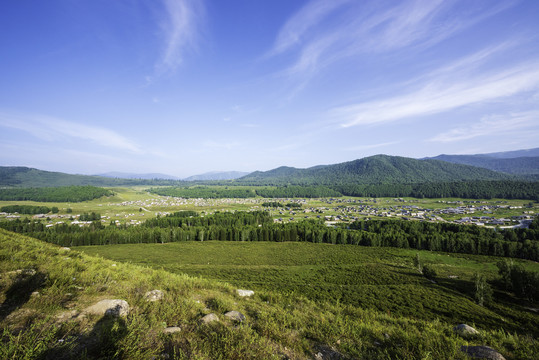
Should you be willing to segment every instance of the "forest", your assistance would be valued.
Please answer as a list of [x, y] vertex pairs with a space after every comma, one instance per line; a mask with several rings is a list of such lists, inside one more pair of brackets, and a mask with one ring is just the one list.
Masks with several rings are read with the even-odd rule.
[[306, 198], [339, 197], [343, 196], [366, 197], [405, 197], [428, 198], [458, 197], [472, 199], [491, 199], [495, 198], [510, 199], [522, 199], [539, 201], [539, 182], [534, 182], [507, 180], [476, 180], [472, 181], [436, 182], [405, 184], [369, 184], [347, 183], [336, 185], [290, 185], [266, 186], [254, 185], [237, 187], [230, 184], [226, 186], [195, 186], [151, 188], [150, 192], [159, 195], [186, 198], [247, 198], [259, 196], [266, 198], [291, 198], [295, 197]]
[[35, 188], [14, 188], [0, 189], [0, 201], [25, 201], [25, 200], [41, 202], [79, 202], [86, 201], [102, 197], [103, 196], [110, 196], [114, 194], [110, 190], [88, 185], [86, 186], [45, 187]]
[[314, 220], [286, 223], [274, 223], [268, 212], [257, 211], [253, 212], [219, 213], [203, 217], [189, 213], [179, 212], [166, 216], [149, 219], [140, 226], [117, 226], [113, 223], [106, 227], [99, 221], [94, 221], [89, 227], [61, 224], [48, 228], [41, 221], [20, 220], [0, 222], [0, 227], [12, 231], [25, 234], [45, 241], [63, 246], [98, 245], [133, 243], [162, 243], [180, 241], [202, 241], [209, 240], [232, 241], [272, 241], [276, 242], [299, 241], [318, 243], [344, 244], [379, 247], [389, 247], [520, 258], [539, 261], [539, 218], [535, 218], [529, 229], [507, 229], [502, 231], [474, 226], [430, 222], [383, 220], [357, 221], [348, 225], [329, 227], [320, 221]]

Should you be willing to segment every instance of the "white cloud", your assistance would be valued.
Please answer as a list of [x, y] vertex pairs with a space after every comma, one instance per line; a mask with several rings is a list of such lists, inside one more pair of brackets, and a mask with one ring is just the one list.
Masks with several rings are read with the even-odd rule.
[[142, 149], [132, 141], [121, 135], [109, 129], [95, 126], [91, 126], [68, 121], [47, 116], [31, 114], [0, 112], [0, 126], [16, 129], [26, 132], [36, 137], [50, 142], [63, 140], [67, 138], [74, 141], [83, 140], [102, 146], [119, 149], [136, 153], [143, 153]]
[[472, 75], [467, 71], [433, 77], [418, 85], [418, 90], [409, 90], [406, 94], [368, 102], [359, 103], [332, 109], [329, 113], [344, 127], [391, 122], [406, 118], [437, 114], [465, 106], [500, 100], [518, 94], [539, 89], [539, 62], [532, 62], [513, 66], [508, 69], [476, 75]]
[[430, 139], [431, 142], [441, 142], [446, 143], [472, 139], [479, 137], [507, 134], [524, 128], [528, 128], [533, 126], [537, 126], [539, 118], [539, 111], [531, 111], [529, 112], [514, 113], [506, 115], [493, 115], [483, 117], [479, 122], [465, 126], [456, 128], [444, 133], [439, 134]]
[[421, 48], [432, 46], [474, 24], [501, 11], [515, 3], [510, 1], [484, 8], [477, 6], [465, 6], [466, 10], [455, 10], [462, 1], [431, 0], [427, 1], [417, 0], [390, 2], [389, 7], [378, 1], [367, 2], [339, 1], [323, 1], [317, 0], [309, 3], [289, 19], [281, 29], [270, 54], [275, 55], [286, 52], [298, 52], [294, 62], [283, 71], [286, 76], [311, 76], [321, 69], [341, 59], [372, 53], [385, 53], [404, 48]]
[[201, 0], [192, 1], [188, 0], [163, 0], [165, 11], [165, 15], [161, 22], [161, 26], [163, 31], [165, 44], [163, 53], [156, 66], [158, 73], [161, 74], [173, 71], [181, 64], [187, 51], [192, 51], [197, 49], [197, 45], [201, 35], [201, 28], [205, 17], [204, 2]]
[[273, 55], [281, 53], [287, 50], [300, 42], [306, 33], [315, 26], [332, 12], [351, 0], [316, 0], [310, 2], [291, 17], [281, 29], [278, 35], [271, 53]]

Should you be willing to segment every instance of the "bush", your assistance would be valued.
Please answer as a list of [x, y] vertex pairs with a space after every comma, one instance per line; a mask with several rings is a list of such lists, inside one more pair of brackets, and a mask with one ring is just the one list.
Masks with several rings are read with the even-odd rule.
[[433, 280], [437, 275], [436, 271], [429, 265], [425, 264], [423, 267], [423, 275], [428, 279]]

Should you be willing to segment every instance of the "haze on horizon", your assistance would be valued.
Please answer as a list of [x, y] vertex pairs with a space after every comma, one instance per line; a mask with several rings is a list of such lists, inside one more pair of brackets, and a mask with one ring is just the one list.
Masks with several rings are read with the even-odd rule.
[[283, 165], [303, 168], [321, 164], [332, 164], [382, 153], [416, 158], [444, 154], [477, 154], [539, 147], [539, 1], [529, 0], [496, 2], [485, 0], [437, 0], [393, 1], [385, 0], [238, 1], [196, 0], [122, 1], [94, 0], [72, 1], [53, 0], [44, 2], [3, 2], [0, 6], [0, 82], [0, 165], [25, 166], [70, 173], [95, 174], [113, 171], [135, 173], [163, 173], [182, 177], [214, 171], [242, 171], [267, 170]]

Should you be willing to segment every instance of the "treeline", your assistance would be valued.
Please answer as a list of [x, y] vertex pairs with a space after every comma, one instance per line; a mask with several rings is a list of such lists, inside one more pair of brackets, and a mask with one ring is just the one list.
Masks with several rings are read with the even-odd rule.
[[391, 247], [509, 257], [539, 260], [539, 219], [535, 219], [530, 229], [521, 229], [498, 231], [491, 229], [462, 225], [413, 221], [358, 221], [347, 227], [327, 227], [322, 222], [313, 220], [294, 223], [273, 223], [270, 216], [265, 212], [237, 213], [222, 213], [202, 217], [170, 216], [147, 220], [142, 226], [109, 226], [103, 229], [99, 221], [89, 227], [72, 226], [64, 224], [45, 229], [42, 223], [25, 220], [1, 222], [0, 226], [8, 230], [27, 234], [40, 239], [63, 246], [94, 245], [133, 243], [159, 243], [179, 241], [201, 241], [210, 240], [233, 241], [303, 241], [317, 243], [344, 244], [383, 247]]
[[50, 212], [54, 213], [58, 213], [59, 211], [58, 207], [54, 207], [50, 208], [46, 206], [19, 205], [7, 205], [9, 206], [4, 206], [0, 208], [0, 212], [12, 213], [27, 214], [46, 214]]
[[525, 298], [532, 302], [539, 300], [539, 273], [525, 270], [523, 266], [519, 264], [514, 264], [511, 260], [497, 262], [498, 272], [501, 277], [502, 286], [507, 290], [512, 291], [518, 296]]
[[498, 181], [478, 181], [444, 182], [433, 182], [417, 184], [373, 184], [369, 185], [351, 184], [337, 185], [331, 187], [335, 190], [346, 196], [365, 197], [404, 197], [427, 198], [460, 197], [458, 198], [485, 199], [497, 198], [510, 199], [523, 199], [539, 201], [539, 182], [513, 181], [504, 180]]
[[93, 186], [67, 186], [65, 187], [54, 187], [32, 188], [18, 188], [0, 189], [0, 200], [5, 201], [26, 201], [24, 200], [42, 202], [80, 202], [95, 199], [100, 197], [113, 195], [113, 192], [109, 190]]
[[325, 186], [280, 186], [282, 187], [268, 188], [258, 188], [255, 190], [257, 195], [266, 198], [310, 198], [333, 197], [339, 197], [343, 195], [343, 194], [335, 190]]
[[211, 226], [230, 227], [255, 226], [273, 223], [273, 218], [265, 211], [242, 212], [230, 213], [216, 213], [210, 216], [200, 217], [198, 213], [191, 211], [182, 211], [168, 215], [164, 217], [158, 217], [146, 220], [141, 226], [151, 228], [157, 227], [162, 228], [179, 227], [183, 228], [196, 227], [207, 227]]
[[478, 180], [474, 181], [444, 182], [434, 182], [410, 184], [357, 184], [347, 183], [332, 185], [283, 185], [271, 187], [265, 186], [252, 186], [249, 190], [244, 187], [236, 188], [231, 184], [225, 187], [217, 186], [171, 187], [150, 189], [149, 191], [158, 195], [189, 198], [249, 198], [259, 196], [265, 198], [314, 198], [347, 196], [362, 197], [398, 197], [437, 198], [452, 197], [476, 199], [490, 199], [494, 198], [511, 199], [522, 199], [539, 201], [539, 182], [504, 180], [489, 181]]
[[251, 198], [256, 196], [255, 192], [251, 189], [210, 187], [202, 186], [197, 186], [195, 187], [176, 187], [154, 188], [149, 189], [149, 192], [159, 195], [166, 196], [186, 198], [203, 198], [207, 199], [226, 198]]

